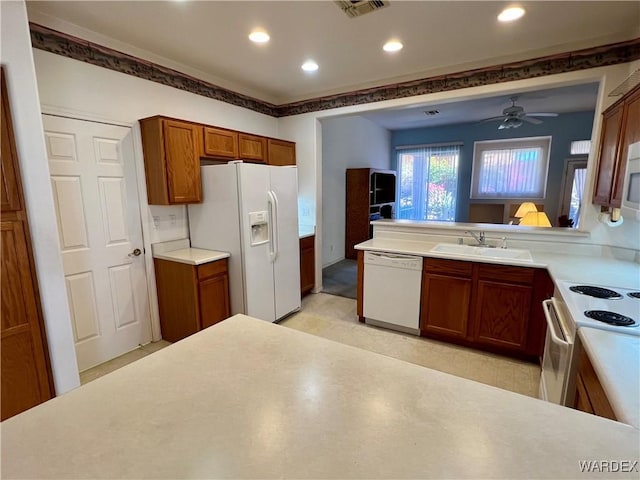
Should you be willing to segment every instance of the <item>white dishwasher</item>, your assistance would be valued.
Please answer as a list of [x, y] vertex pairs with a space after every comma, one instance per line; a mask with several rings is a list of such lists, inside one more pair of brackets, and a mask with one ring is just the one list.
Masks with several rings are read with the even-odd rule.
[[419, 334], [419, 320], [422, 271], [422, 257], [384, 252], [366, 251], [364, 257], [363, 314], [368, 323], [387, 327], [414, 334]]

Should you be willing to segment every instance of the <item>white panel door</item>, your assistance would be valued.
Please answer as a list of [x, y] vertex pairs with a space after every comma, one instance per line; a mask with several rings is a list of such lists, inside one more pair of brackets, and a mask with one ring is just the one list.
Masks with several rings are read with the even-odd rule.
[[[237, 165], [239, 172], [241, 232], [241, 240], [243, 244], [243, 259], [245, 290], [246, 314], [267, 321], [275, 321], [274, 289], [273, 276], [273, 264], [270, 259], [271, 241], [257, 245], [252, 245], [250, 232], [249, 213], [254, 212], [269, 212], [268, 190], [269, 186], [269, 166], [243, 163]], [[270, 231], [273, 225], [269, 224]]]
[[[82, 371], [127, 352], [151, 340], [151, 330], [139, 206], [131, 129], [107, 124], [43, 115], [46, 143], [65, 275], [79, 370]], [[132, 253], [138, 248], [141, 252], [137, 257]]]
[[297, 206], [297, 167], [283, 167], [269, 166], [271, 189], [277, 200], [277, 211], [275, 220], [276, 224], [274, 231], [276, 239], [277, 252], [274, 270], [276, 320], [300, 308], [301, 304], [300, 281], [298, 213]]

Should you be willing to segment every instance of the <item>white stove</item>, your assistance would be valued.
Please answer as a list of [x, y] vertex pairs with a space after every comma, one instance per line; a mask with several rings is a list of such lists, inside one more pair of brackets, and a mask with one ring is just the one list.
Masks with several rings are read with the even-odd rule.
[[[563, 281], [558, 281], [556, 285], [574, 323], [576, 328], [587, 327], [603, 330], [613, 331], [625, 334], [640, 336], [640, 298], [636, 298], [640, 289], [631, 289]], [[615, 315], [610, 315], [603, 312], [609, 312]]]
[[640, 336], [640, 298], [630, 294], [637, 293], [640, 289], [631, 289], [563, 281], [557, 281], [554, 297], [544, 301], [542, 306], [547, 323], [547, 332], [543, 356], [540, 389], [540, 398], [554, 403], [573, 407], [576, 388], [576, 376], [580, 347], [577, 334], [578, 328], [587, 327], [630, 335]]

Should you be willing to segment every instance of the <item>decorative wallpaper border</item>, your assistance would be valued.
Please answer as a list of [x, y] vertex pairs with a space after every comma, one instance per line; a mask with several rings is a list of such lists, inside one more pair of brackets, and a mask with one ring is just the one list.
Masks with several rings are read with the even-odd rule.
[[273, 104], [226, 89], [175, 70], [30, 22], [32, 47], [39, 49], [190, 92], [275, 117], [283, 117], [324, 110], [459, 89], [500, 83], [580, 70], [625, 63], [640, 59], [640, 38], [618, 43], [488, 67], [365, 89], [278, 105]]

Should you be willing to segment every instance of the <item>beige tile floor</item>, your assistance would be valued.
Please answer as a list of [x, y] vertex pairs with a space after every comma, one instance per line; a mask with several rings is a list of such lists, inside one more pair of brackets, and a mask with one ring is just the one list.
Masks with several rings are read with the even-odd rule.
[[[537, 397], [541, 369], [536, 365], [524, 362], [445, 343], [388, 330], [364, 324], [357, 321], [355, 300], [327, 294], [320, 293], [307, 296], [303, 301], [301, 311], [281, 321], [280, 325], [381, 354], [522, 394]], [[170, 344], [164, 340], [142, 346], [135, 350], [84, 372], [80, 376], [82, 385], [154, 352]]]
[[301, 311], [280, 322], [280, 325], [299, 330], [335, 341], [448, 373], [537, 398], [540, 376], [540, 369], [538, 365], [411, 335], [396, 332], [364, 324], [357, 321], [355, 300], [342, 297], [319, 293], [304, 297]]
[[161, 340], [156, 342], [152, 342], [148, 344], [139, 346], [138, 348], [104, 363], [80, 373], [80, 378], [81, 386], [85, 384], [137, 360], [153, 353], [171, 344], [169, 341]]

